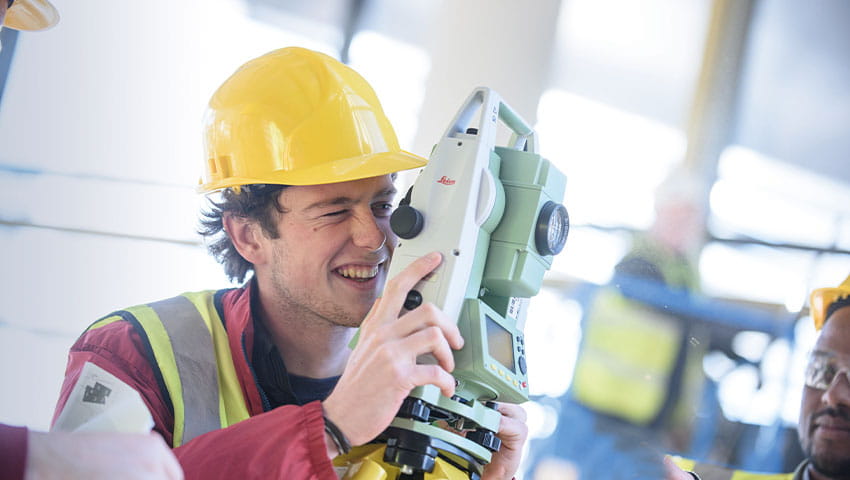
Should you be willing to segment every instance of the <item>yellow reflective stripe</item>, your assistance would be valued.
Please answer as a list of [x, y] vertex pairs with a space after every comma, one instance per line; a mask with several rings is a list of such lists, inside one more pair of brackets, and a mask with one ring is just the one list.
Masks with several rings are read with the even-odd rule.
[[218, 370], [219, 396], [219, 409], [220, 423], [222, 428], [229, 426], [249, 418], [248, 408], [235, 369], [228, 337], [214, 304], [215, 292], [208, 291], [206, 292], [196, 292], [186, 293], [182, 295], [195, 305], [204, 320], [212, 338]]
[[182, 445], [184, 428], [183, 421], [185, 409], [182, 393], [182, 386], [170, 340], [166, 331], [153, 309], [145, 304], [125, 309], [132, 314], [144, 329], [154, 354], [155, 359], [171, 399], [174, 412], [174, 427], [172, 443], [173, 447]]
[[676, 465], [683, 470], [696, 472], [702, 480], [792, 480], [795, 473], [782, 473], [778, 474], [768, 473], [758, 473], [739, 470], [727, 469], [716, 465], [699, 463], [691, 459], [675, 456], [670, 457]]
[[102, 327], [123, 319], [120, 315], [112, 315], [99, 320], [92, 324], [87, 330], [88, 331]]
[[672, 460], [677, 466], [683, 470], [688, 471], [692, 471], [696, 463], [694, 460], [677, 456], [669, 456]]
[[733, 476], [731, 480], [792, 480], [794, 473], [772, 474], [756, 473], [741, 471], [736, 471]]

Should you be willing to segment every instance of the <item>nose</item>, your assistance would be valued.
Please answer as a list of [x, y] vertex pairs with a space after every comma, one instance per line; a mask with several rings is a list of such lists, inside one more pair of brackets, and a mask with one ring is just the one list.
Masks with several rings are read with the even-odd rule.
[[356, 246], [366, 249], [371, 252], [376, 252], [382, 249], [387, 240], [388, 236], [385, 229], [389, 226], [382, 227], [373, 215], [369, 214], [358, 218], [355, 224], [352, 234], [353, 241]]
[[825, 405], [837, 406], [841, 405], [850, 407], [850, 373], [846, 370], [841, 370], [822, 394], [822, 400]]

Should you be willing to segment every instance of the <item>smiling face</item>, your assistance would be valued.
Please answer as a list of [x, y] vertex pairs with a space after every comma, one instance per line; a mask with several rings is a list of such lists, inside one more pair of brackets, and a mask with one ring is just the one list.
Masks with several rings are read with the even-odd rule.
[[[844, 307], [834, 312], [826, 322], [815, 347], [815, 357], [823, 358], [821, 371], [827, 374], [822, 376], [821, 388], [804, 387], [798, 430], [802, 449], [811, 460], [813, 466], [818, 472], [831, 478], [846, 478], [846, 472], [850, 471], [850, 378], [847, 373], [850, 363], [850, 307]], [[810, 367], [807, 377], [812, 378], [809, 372], [815, 371]]]
[[333, 325], [358, 327], [384, 286], [391, 254], [397, 239], [388, 226], [395, 192], [392, 175], [387, 175], [341, 183], [310, 186], [291, 186], [280, 192], [279, 203], [284, 210], [277, 223], [278, 239], [263, 238], [262, 245], [268, 261], [255, 267], [263, 303], [283, 314], [304, 321], [323, 321]]

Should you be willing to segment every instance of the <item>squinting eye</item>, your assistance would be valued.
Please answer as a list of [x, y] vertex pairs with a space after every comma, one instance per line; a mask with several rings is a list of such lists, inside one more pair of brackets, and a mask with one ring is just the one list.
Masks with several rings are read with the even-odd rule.
[[381, 203], [373, 206], [374, 210], [383, 214], [388, 214], [392, 212], [393, 207], [391, 203]]
[[326, 217], [338, 216], [343, 214], [346, 213], [347, 210], [341, 210], [333, 212], [322, 215]]

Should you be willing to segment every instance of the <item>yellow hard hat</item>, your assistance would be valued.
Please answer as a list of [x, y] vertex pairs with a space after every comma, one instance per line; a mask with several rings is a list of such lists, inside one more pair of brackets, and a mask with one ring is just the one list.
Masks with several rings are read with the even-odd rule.
[[274, 51], [250, 61], [238, 69], [212, 96], [205, 121], [205, 145], [206, 163], [199, 190], [204, 192], [250, 184], [310, 185], [340, 182], [376, 176], [419, 167], [427, 163], [426, 159], [400, 149], [395, 133], [372, 88], [358, 73], [329, 56], [302, 48], [290, 47]]
[[47, 0], [15, 0], [8, 9], [2, 26], [14, 29], [28, 31], [43, 30], [54, 26], [59, 20], [59, 14], [55, 7]]
[[826, 320], [826, 313], [832, 303], [844, 297], [850, 296], [850, 274], [838, 287], [832, 288], [822, 288], [814, 290], [810, 297], [810, 309], [816, 330], [820, 330], [823, 326]]

